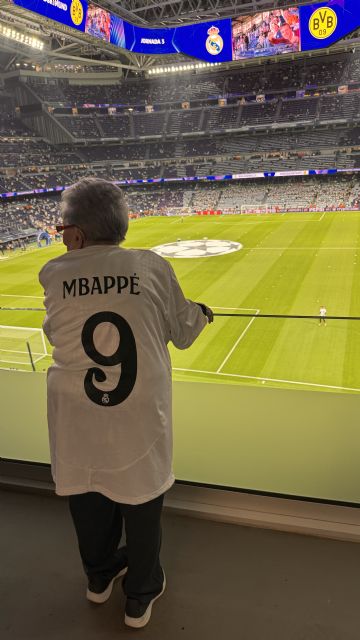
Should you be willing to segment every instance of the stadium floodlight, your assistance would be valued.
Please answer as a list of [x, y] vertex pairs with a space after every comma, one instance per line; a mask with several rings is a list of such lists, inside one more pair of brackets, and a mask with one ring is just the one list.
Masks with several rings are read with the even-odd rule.
[[147, 72], [149, 75], [175, 72], [176, 73], [192, 70], [202, 69], [211, 66], [217, 66], [223, 64], [219, 62], [200, 62], [198, 63], [193, 63], [174, 65], [166, 67], [158, 67], [147, 70]]
[[16, 29], [8, 27], [6, 24], [0, 22], [0, 35], [7, 38], [15, 41], [30, 47], [42, 51], [45, 45], [44, 42], [33, 36], [28, 35], [21, 32]]

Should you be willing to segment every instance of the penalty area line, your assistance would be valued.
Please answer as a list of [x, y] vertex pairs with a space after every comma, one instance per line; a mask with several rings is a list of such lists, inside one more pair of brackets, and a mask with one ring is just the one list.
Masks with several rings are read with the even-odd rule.
[[255, 317], [254, 317], [250, 320], [245, 328], [235, 343], [230, 351], [225, 358], [216, 372], [218, 374], [220, 374], [221, 370], [231, 356], [234, 351], [249, 329], [256, 318], [256, 316], [260, 313], [260, 309], [257, 309], [256, 312]]
[[340, 386], [314, 383], [271, 378], [228, 373], [223, 373], [211, 371], [200, 370], [194, 369], [178, 368], [174, 367], [173, 370], [178, 371], [193, 373], [198, 373], [210, 375], [215, 375], [232, 377], [244, 379], [273, 382], [295, 385], [308, 386], [313, 387], [347, 391], [356, 392], [360, 393], [360, 388], [352, 388]]

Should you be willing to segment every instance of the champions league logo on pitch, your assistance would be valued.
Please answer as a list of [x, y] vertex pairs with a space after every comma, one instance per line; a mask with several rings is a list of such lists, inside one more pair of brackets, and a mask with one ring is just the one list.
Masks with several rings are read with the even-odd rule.
[[222, 51], [224, 44], [222, 37], [219, 34], [220, 29], [215, 26], [211, 26], [207, 31], [208, 37], [206, 41], [206, 49], [210, 55], [218, 55]]
[[243, 245], [237, 242], [225, 240], [210, 240], [206, 237], [201, 240], [195, 240], [181, 241], [180, 239], [176, 242], [169, 243], [152, 248], [152, 251], [163, 257], [172, 258], [199, 258], [219, 256], [235, 252], [241, 250]]

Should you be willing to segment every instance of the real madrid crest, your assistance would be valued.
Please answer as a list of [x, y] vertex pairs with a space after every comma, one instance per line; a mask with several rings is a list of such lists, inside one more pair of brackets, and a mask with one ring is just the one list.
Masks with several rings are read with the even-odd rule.
[[206, 41], [206, 49], [210, 55], [218, 55], [222, 50], [224, 45], [222, 37], [219, 34], [220, 29], [215, 26], [211, 26], [207, 31], [208, 37]]

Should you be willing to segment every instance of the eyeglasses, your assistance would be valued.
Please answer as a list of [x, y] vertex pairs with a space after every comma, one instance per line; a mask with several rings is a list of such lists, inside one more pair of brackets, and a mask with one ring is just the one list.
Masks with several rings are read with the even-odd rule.
[[66, 229], [74, 227], [76, 227], [78, 226], [74, 224], [71, 224], [67, 225], [56, 225], [55, 227], [57, 232], [62, 232]]
[[64, 231], [65, 229], [72, 228], [76, 227], [77, 228], [80, 230], [84, 237], [85, 239], [85, 234], [84, 232], [78, 225], [74, 224], [69, 224], [67, 225], [56, 225], [55, 227], [57, 232], [60, 233]]

